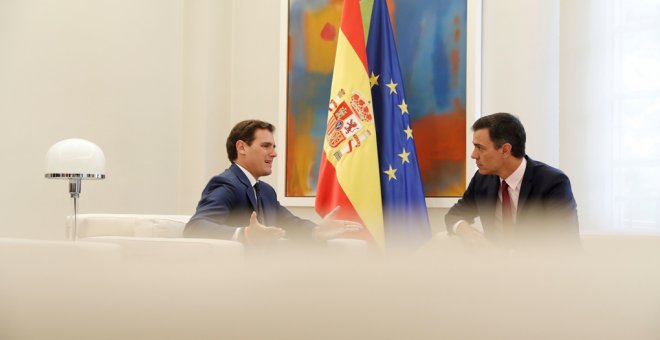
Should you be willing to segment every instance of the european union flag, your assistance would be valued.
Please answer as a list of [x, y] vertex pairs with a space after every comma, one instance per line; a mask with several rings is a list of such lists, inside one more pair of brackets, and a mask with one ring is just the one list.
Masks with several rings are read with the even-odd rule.
[[410, 114], [406, 100], [405, 92], [388, 11], [386, 0], [375, 0], [372, 11], [367, 43], [367, 55], [378, 146], [378, 155], [381, 174], [381, 190], [385, 229], [386, 244], [396, 246], [413, 246], [422, 244], [430, 238], [431, 234], [413, 134], [410, 124]]

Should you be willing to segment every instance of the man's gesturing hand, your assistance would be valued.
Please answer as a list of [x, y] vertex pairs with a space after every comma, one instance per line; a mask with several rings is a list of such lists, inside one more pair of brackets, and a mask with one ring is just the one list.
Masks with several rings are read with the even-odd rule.
[[321, 240], [327, 240], [335, 238], [346, 232], [350, 232], [362, 230], [363, 226], [356, 222], [341, 220], [336, 220], [332, 218], [339, 210], [341, 206], [337, 206], [329, 213], [324, 217], [322, 221], [319, 225], [315, 227], [314, 234], [314, 238]]
[[250, 224], [246, 226], [244, 232], [245, 240], [249, 243], [253, 244], [268, 243], [273, 242], [284, 237], [286, 231], [278, 227], [269, 226], [265, 226], [258, 222], [256, 212], [252, 212], [250, 219]]

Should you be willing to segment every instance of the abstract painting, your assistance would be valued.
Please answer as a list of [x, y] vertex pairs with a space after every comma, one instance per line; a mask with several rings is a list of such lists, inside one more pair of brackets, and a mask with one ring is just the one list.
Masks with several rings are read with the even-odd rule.
[[[428, 197], [460, 197], [465, 189], [466, 167], [466, 54], [467, 0], [387, 0], [398, 50], [425, 194]], [[314, 196], [325, 132], [336, 45], [343, 0], [289, 0], [287, 86], [285, 197], [305, 197]]]

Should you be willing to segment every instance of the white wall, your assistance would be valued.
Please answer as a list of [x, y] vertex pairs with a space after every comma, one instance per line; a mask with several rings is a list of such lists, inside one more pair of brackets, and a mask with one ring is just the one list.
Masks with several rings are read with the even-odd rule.
[[47, 1], [3, 0], [0, 5], [0, 149], [3, 159], [0, 176], [5, 181], [0, 199], [0, 235], [48, 238], [63, 238], [63, 218], [71, 211], [66, 182], [44, 179], [44, 156], [50, 145], [62, 139], [76, 137], [88, 139], [96, 143], [106, 152], [108, 178], [103, 182], [83, 182], [80, 206], [82, 211], [115, 212], [143, 212], [164, 213], [176, 211], [177, 181], [179, 171], [181, 137], [183, 32], [182, 1], [141, 0]]
[[225, 156], [225, 139], [231, 128], [232, 107], [231, 103], [233, 90], [231, 83], [232, 74], [233, 12], [232, 1], [190, 0], [184, 2], [183, 73], [183, 109], [180, 113], [182, 134], [180, 146], [181, 158], [180, 164], [181, 174], [177, 177], [179, 192], [176, 203], [177, 212], [183, 214], [193, 214], [201, 192], [208, 179], [229, 164]]
[[519, 117], [525, 127], [527, 135], [526, 152], [533, 158], [559, 167], [559, 33], [560, 21], [558, 0], [483, 0], [482, 85], [482, 111], [484, 115], [499, 112], [509, 112]]
[[[62, 139], [78, 136], [96, 142], [106, 153], [108, 178], [103, 181], [83, 183], [80, 205], [80, 212], [172, 213], [191, 214], [207, 179], [228, 166], [223, 143], [231, 126], [242, 119], [257, 118], [273, 122], [283, 131], [284, 126], [278, 123], [280, 2], [271, 0], [240, 1], [236, 0], [100, 0], [90, 1], [2, 0], [0, 6], [0, 151], [5, 160], [0, 167], [0, 178], [6, 179], [0, 199], [0, 235], [42, 238], [63, 238], [63, 218], [72, 210], [65, 182], [43, 179], [43, 158], [49, 146]], [[558, 162], [558, 72], [558, 1], [483, 0], [483, 112], [509, 111], [519, 115], [528, 129], [529, 153], [552, 164]], [[430, 216], [436, 230], [442, 230], [445, 209], [431, 209]], [[317, 219], [312, 208], [299, 207], [291, 210], [304, 217]], [[276, 185], [275, 173], [265, 180]]]

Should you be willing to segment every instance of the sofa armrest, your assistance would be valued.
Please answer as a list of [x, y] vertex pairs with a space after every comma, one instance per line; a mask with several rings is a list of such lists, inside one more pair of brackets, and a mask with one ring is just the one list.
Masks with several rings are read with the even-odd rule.
[[[161, 215], [139, 214], [79, 214], [77, 217], [78, 237], [109, 236], [161, 237], [162, 238], [173, 238], [182, 237], [183, 230], [191, 215]], [[67, 225], [70, 229], [73, 225], [73, 216], [67, 216]]]

